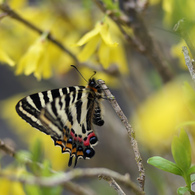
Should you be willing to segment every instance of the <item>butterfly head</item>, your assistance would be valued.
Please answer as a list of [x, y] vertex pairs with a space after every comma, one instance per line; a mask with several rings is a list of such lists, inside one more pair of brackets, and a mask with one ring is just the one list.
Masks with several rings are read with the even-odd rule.
[[95, 79], [96, 78], [93, 78], [89, 79], [89, 80], [87, 88], [91, 89], [90, 90], [95, 92], [96, 93], [102, 93], [102, 91], [100, 87], [97, 83]]

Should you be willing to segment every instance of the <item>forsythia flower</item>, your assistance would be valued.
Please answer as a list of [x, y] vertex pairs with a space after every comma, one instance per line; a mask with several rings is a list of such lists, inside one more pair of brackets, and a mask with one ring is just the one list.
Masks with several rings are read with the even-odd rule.
[[0, 61], [1, 63], [5, 63], [11, 66], [14, 66], [15, 64], [15, 62], [9, 57], [7, 53], [1, 50], [0, 51]]
[[42, 36], [32, 45], [30, 47], [24, 55], [20, 60], [16, 70], [16, 74], [19, 74], [24, 73], [25, 75], [29, 75], [34, 72], [34, 76], [38, 79], [40, 80], [42, 77], [46, 79], [50, 77], [51, 77], [51, 69], [49, 61], [48, 54], [46, 51], [48, 46], [48, 42], [45, 38], [45, 37], [44, 33], [43, 36]]
[[117, 47], [118, 43], [112, 41], [110, 32], [109, 31], [109, 27], [107, 23], [103, 22], [98, 22], [93, 30], [84, 35], [77, 43], [76, 45], [79, 46], [86, 44], [83, 49], [79, 54], [78, 57], [81, 62], [83, 62], [89, 59], [93, 53], [97, 50], [97, 49], [99, 45], [98, 54], [99, 60], [102, 65], [107, 69], [110, 64], [111, 61], [112, 63], [113, 52], [116, 50], [113, 50]]
[[[1, 179], [0, 177], [0, 184], [1, 194], [8, 195], [24, 195], [26, 194], [23, 188], [23, 185], [19, 182], [11, 181], [7, 179], [2, 177]], [[15, 169], [13, 168], [8, 168], [4, 170], [3, 173], [9, 176], [10, 175], [15, 175], [19, 176], [23, 175], [26, 171], [24, 169], [20, 168]]]
[[[125, 50], [122, 42], [119, 37], [121, 36], [121, 32], [118, 29], [114, 23], [107, 18], [106, 21], [102, 22], [98, 22], [93, 30], [92, 30], [83, 36], [76, 44], [76, 46], [84, 46], [82, 50], [79, 54], [78, 57], [81, 62], [87, 61], [90, 57], [90, 59], [93, 63], [94, 64], [99, 64], [99, 63], [106, 69], [111, 68], [112, 65], [116, 67], [116, 69], [120, 71], [121, 74], [128, 74], [128, 68], [125, 54]], [[100, 78], [110, 85], [114, 86], [113, 87], [118, 85], [118, 81], [116, 77], [112, 76], [109, 76], [109, 75], [102, 72], [98, 72], [98, 78]], [[82, 68], [82, 73], [86, 78], [91, 76], [92, 72], [85, 68]], [[111, 27], [113, 33], [112, 34], [114, 38], [118, 42], [112, 41], [111, 35], [110, 28]]]
[[133, 120], [136, 131], [136, 135], [138, 139], [143, 144], [149, 148], [153, 150], [160, 150], [167, 146], [170, 146], [171, 141], [173, 136], [178, 130], [177, 128], [183, 123], [190, 120], [192, 116], [189, 111], [184, 101], [184, 94], [182, 90], [180, 82], [177, 80], [169, 83], [143, 103], [138, 109], [136, 114], [134, 115]]

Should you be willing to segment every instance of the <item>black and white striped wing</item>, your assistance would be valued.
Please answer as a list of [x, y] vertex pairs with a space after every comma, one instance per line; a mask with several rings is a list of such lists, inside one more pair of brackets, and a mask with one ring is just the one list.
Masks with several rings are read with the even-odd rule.
[[33, 94], [26, 97], [22, 99], [18, 102], [16, 106], [16, 110], [20, 117], [30, 124], [33, 127], [38, 129], [43, 132], [47, 134], [55, 137], [56, 135], [57, 137], [62, 136], [57, 133], [59, 132], [51, 132], [46, 128], [43, 126], [39, 118], [41, 109], [43, 109], [47, 103], [52, 102], [55, 98], [60, 97], [64, 95], [68, 94], [72, 92], [76, 93], [77, 90], [81, 90], [85, 88], [84, 86], [76, 86], [74, 87], [68, 87], [57, 89], [50, 90]]

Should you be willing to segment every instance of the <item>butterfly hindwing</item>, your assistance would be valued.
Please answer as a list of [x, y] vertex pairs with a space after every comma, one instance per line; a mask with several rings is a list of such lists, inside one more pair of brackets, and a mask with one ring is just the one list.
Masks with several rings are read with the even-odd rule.
[[77, 159], [81, 158], [88, 159], [94, 156], [95, 152], [92, 146], [97, 143], [97, 138], [93, 130], [92, 125], [92, 117], [95, 103], [94, 105], [95, 100], [93, 99], [88, 100], [90, 95], [89, 90], [84, 89], [82, 90], [78, 90], [75, 96], [73, 102], [73, 96], [72, 92], [69, 94], [70, 98], [68, 98], [69, 103], [67, 104], [67, 96], [65, 95], [61, 97], [57, 98], [53, 101], [49, 103], [41, 110], [40, 119], [43, 125], [48, 129], [54, 129], [59, 128], [63, 133], [63, 137], [59, 139], [53, 138], [56, 145], [60, 145], [62, 148], [62, 152], [66, 152], [70, 153], [70, 157], [69, 166], [72, 162], [72, 157], [75, 156], [75, 163], [76, 165]]
[[21, 117], [32, 126], [49, 135], [54, 140], [54, 144], [61, 146], [62, 152], [66, 152], [70, 153], [69, 166], [71, 166], [73, 157], [75, 157], [75, 166], [79, 158], [89, 159], [93, 157], [95, 153], [93, 146], [96, 145], [98, 140], [93, 130], [92, 123], [101, 126], [105, 123], [103, 122], [101, 115], [100, 100], [102, 97], [102, 92], [96, 83], [95, 79], [90, 79], [87, 87], [81, 86], [67, 87], [58, 89], [50, 90], [33, 94], [24, 98], [18, 102], [16, 106], [16, 110]]

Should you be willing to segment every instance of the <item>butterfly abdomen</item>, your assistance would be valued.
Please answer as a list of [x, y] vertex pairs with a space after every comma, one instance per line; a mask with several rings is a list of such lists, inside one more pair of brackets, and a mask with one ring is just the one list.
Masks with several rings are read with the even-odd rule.
[[102, 118], [101, 113], [101, 109], [99, 105], [99, 103], [95, 108], [94, 110], [93, 123], [99, 126], [102, 126], [104, 124], [104, 120]]

